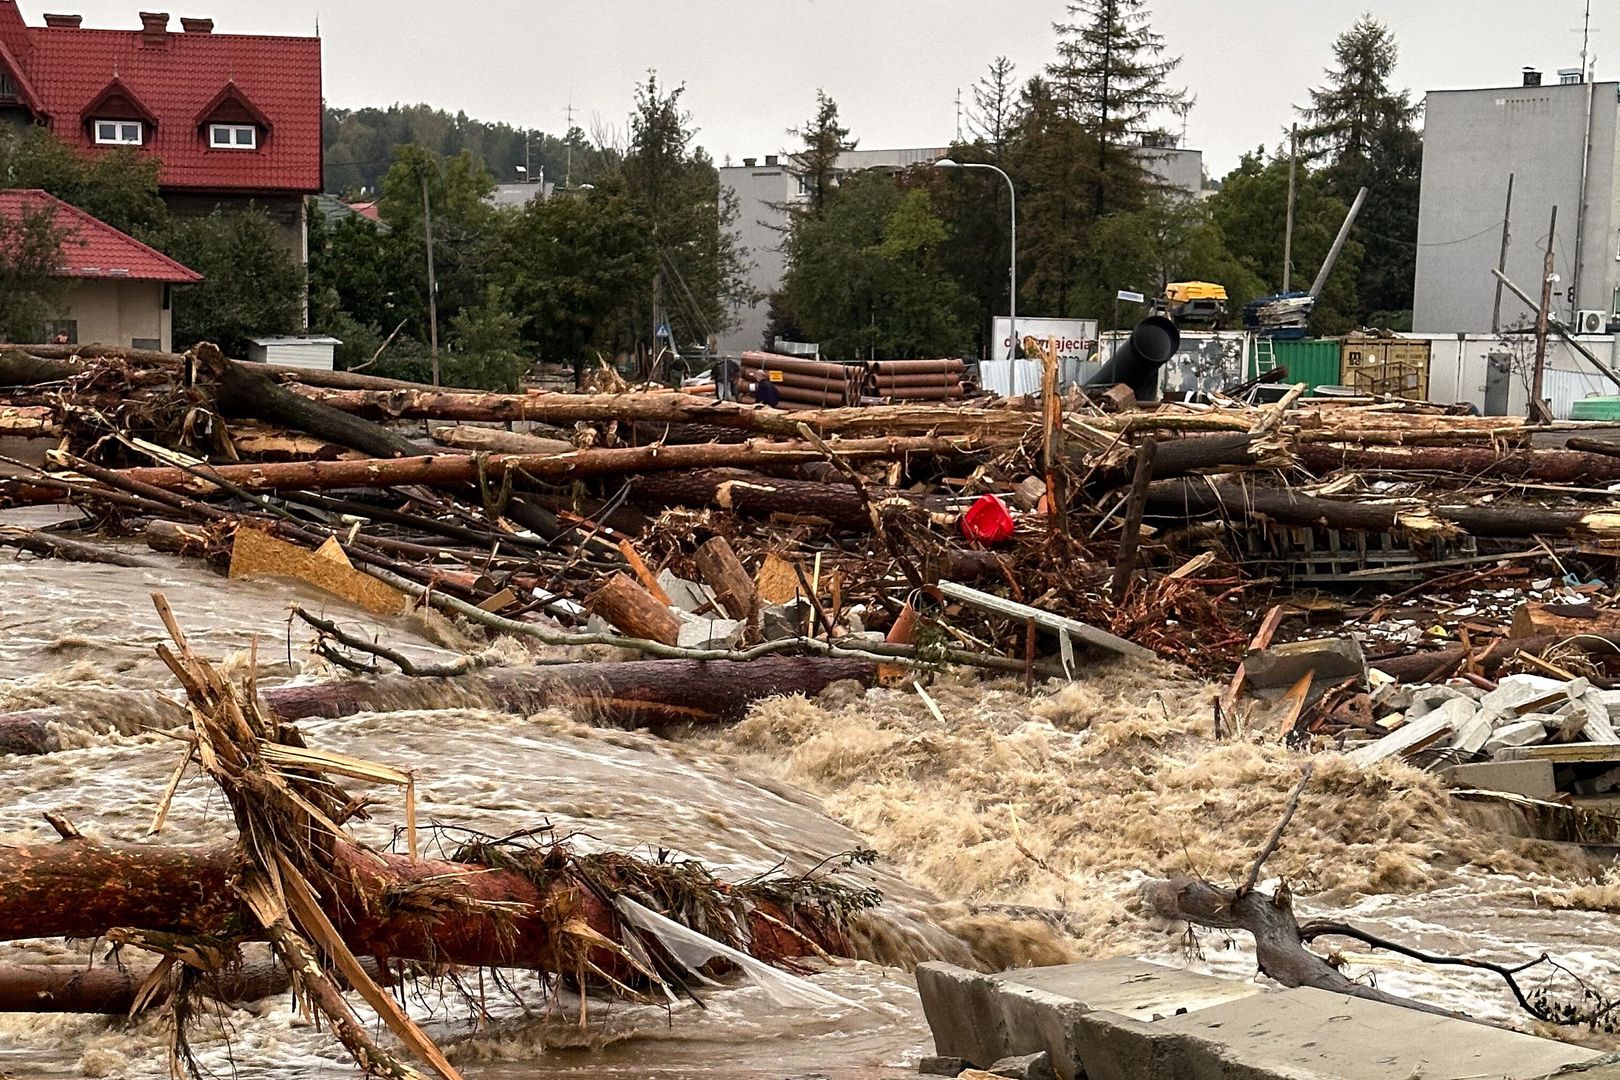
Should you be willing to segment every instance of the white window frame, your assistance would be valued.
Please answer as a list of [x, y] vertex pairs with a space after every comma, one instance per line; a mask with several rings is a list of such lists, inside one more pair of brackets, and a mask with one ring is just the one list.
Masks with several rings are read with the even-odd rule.
[[140, 146], [144, 144], [144, 125], [141, 121], [118, 120], [97, 120], [93, 123], [95, 144], [102, 145]]
[[[209, 127], [209, 148], [217, 150], [258, 150], [258, 131], [256, 126], [251, 124], [211, 123]], [[245, 143], [241, 138], [244, 134], [248, 137]], [[225, 137], [224, 141], [220, 140], [221, 135]]]

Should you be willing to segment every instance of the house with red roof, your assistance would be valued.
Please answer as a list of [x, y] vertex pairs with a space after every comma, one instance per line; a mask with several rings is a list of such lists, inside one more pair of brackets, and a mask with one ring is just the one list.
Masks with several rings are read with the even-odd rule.
[[61, 238], [59, 264], [54, 276], [70, 281], [55, 318], [42, 329], [38, 340], [82, 344], [94, 343], [170, 351], [173, 288], [202, 281], [202, 275], [93, 216], [39, 189], [0, 190], [0, 219], [15, 224], [34, 218], [47, 218]]
[[151, 153], [160, 160], [159, 192], [174, 214], [206, 214], [217, 208], [238, 209], [252, 202], [272, 215], [294, 252], [307, 257], [305, 199], [322, 188], [322, 88], [319, 38], [215, 33], [212, 19], [183, 17], [175, 30], [167, 13], [141, 12], [139, 29], [85, 29], [79, 15], [44, 14], [43, 25], [28, 25], [15, 0], [0, 0], [0, 125], [40, 125], [88, 155], [127, 146]]

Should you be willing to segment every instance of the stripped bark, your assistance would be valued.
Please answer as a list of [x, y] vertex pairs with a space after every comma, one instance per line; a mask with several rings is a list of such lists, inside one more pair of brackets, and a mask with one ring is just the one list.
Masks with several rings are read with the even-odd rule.
[[[355, 955], [490, 967], [529, 968], [573, 976], [579, 954], [616, 979], [634, 977], [621, 952], [559, 939], [554, 930], [578, 919], [608, 942], [618, 940], [612, 909], [593, 886], [563, 870], [543, 885], [514, 870], [371, 851], [335, 838], [330, 850], [333, 892], [320, 898], [320, 906]], [[190, 935], [236, 936], [243, 925], [232, 881], [242, 864], [235, 844], [198, 849], [147, 845], [115, 845], [77, 839], [52, 844], [0, 847], [0, 940], [46, 937], [97, 938], [118, 927]], [[838, 929], [801, 905], [790, 911], [760, 902], [749, 918], [756, 956], [769, 960], [805, 956], [817, 946], [834, 955], [848, 955], [851, 947]]]
[[1427, 504], [1414, 500], [1370, 501], [1332, 499], [1303, 495], [1293, 490], [1181, 480], [1154, 483], [1149, 491], [1149, 507], [1158, 512], [1180, 515], [1219, 511], [1236, 518], [1261, 516], [1284, 523], [1372, 531], [1448, 528], [1483, 537], [1561, 536], [1599, 538], [1620, 537], [1620, 514], [1602, 510], [1556, 509], [1524, 504]]
[[[407, 486], [442, 486], [501, 480], [507, 475], [557, 479], [698, 468], [799, 464], [822, 459], [824, 452], [807, 443], [752, 440], [744, 443], [661, 447], [657, 446], [583, 450], [557, 455], [439, 455], [351, 460], [240, 464], [203, 467], [201, 475], [176, 467], [149, 467], [119, 470], [124, 479], [176, 492], [206, 493], [216, 486], [203, 477], [212, 476], [248, 492]], [[974, 453], [985, 444], [973, 436], [916, 436], [878, 439], [844, 440], [830, 444], [839, 456], [850, 460], [903, 459], [909, 455], [955, 457]], [[61, 492], [22, 480], [10, 480], [0, 491], [13, 502], [58, 502]]]

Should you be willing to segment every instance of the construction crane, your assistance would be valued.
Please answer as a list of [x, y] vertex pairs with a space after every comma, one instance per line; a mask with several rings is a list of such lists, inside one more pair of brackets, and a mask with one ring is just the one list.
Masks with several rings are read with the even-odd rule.
[[1309, 290], [1305, 292], [1285, 292], [1257, 298], [1245, 306], [1243, 314], [1245, 328], [1258, 334], [1281, 339], [1295, 339], [1307, 336], [1310, 318], [1318, 298], [1340, 256], [1344, 244], [1367, 195], [1367, 188], [1362, 187], [1351, 205], [1326, 258]]

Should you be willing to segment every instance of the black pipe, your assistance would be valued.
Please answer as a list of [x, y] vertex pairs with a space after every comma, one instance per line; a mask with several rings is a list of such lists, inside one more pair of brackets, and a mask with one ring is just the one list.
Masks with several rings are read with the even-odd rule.
[[1159, 398], [1159, 370], [1177, 351], [1181, 338], [1173, 321], [1161, 316], [1150, 316], [1137, 325], [1128, 339], [1118, 347], [1113, 355], [1087, 385], [1091, 387], [1110, 387], [1119, 383], [1128, 385], [1138, 401], [1153, 401]]

